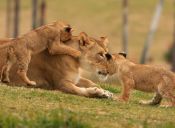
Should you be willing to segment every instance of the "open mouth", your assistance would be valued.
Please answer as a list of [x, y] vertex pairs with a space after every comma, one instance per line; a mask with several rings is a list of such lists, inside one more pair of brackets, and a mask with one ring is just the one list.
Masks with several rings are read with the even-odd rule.
[[97, 71], [97, 74], [100, 81], [106, 81], [108, 78], [108, 73], [107, 72]]

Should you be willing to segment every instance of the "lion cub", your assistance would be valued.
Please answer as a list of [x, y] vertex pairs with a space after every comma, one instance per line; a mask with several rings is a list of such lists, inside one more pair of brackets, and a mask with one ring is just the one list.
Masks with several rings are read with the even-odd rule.
[[170, 106], [175, 106], [175, 94], [174, 96], [173, 92], [175, 89], [175, 76], [172, 72], [165, 69], [149, 65], [143, 65], [134, 63], [127, 59], [126, 58], [126, 54], [124, 53], [120, 53], [116, 54], [112, 54], [114, 55], [107, 54], [107, 59], [102, 62], [101, 65], [104, 65], [99, 69], [98, 73], [101, 77], [101, 75], [105, 76], [110, 75], [117, 73], [118, 77], [121, 82], [123, 86], [123, 88], [122, 95], [118, 98], [121, 100], [128, 101], [131, 89], [134, 89], [146, 92], [155, 92], [156, 94], [152, 101], [148, 102], [142, 102], [145, 104], [155, 105], [160, 103], [162, 99], [162, 97], [164, 98], [168, 98], [171, 102], [172, 103], [167, 105]]
[[17, 62], [18, 66], [18, 70], [17, 72], [23, 81], [30, 85], [36, 85], [36, 81], [32, 81], [27, 77], [27, 73], [29, 62], [30, 64], [31, 56], [34, 54], [40, 53], [46, 49], [48, 49], [49, 53], [53, 55], [58, 54], [64, 54], [69, 55], [75, 57], [79, 57], [81, 54], [81, 52], [74, 49], [70, 47], [65, 45], [64, 42], [70, 40], [72, 36], [72, 28], [67, 24], [61, 21], [56, 21], [58, 22], [54, 22], [51, 24], [45, 25], [33, 30], [26, 34], [22, 36], [12, 40], [7, 43], [0, 45], [0, 49], [8, 47], [7, 54], [7, 60], [6, 64], [2, 69], [1, 78], [3, 82], [10, 82], [9, 77], [9, 72], [13, 64]]

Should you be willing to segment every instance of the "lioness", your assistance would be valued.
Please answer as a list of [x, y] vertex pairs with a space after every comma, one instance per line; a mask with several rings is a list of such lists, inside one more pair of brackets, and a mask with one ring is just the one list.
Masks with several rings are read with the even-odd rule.
[[149, 65], [146, 65], [136, 64], [127, 59], [126, 58], [126, 54], [124, 53], [120, 53], [118, 54], [113, 54], [112, 57], [109, 53], [106, 58], [108, 59], [104, 60], [103, 65], [101, 62], [102, 67], [98, 69], [98, 74], [101, 75], [106, 76], [109, 74], [111, 75], [117, 73], [118, 77], [121, 82], [123, 86], [123, 89], [121, 97], [119, 99], [121, 100], [128, 101], [131, 89], [134, 89], [146, 92], [154, 92], [157, 94], [151, 102], [142, 102], [148, 104], [154, 104], [152, 105], [159, 104], [161, 101], [162, 97], [164, 98], [168, 98], [171, 102], [172, 103], [167, 105], [170, 106], [175, 106], [175, 94], [174, 96], [173, 92], [175, 89], [175, 76], [172, 72], [165, 69]]
[[3, 45], [0, 45], [0, 49], [5, 48], [3, 47], [8, 47], [8, 52], [6, 65], [2, 68], [2, 72], [1, 77], [2, 75], [2, 81], [6, 82], [10, 82], [9, 77], [9, 71], [16, 61], [17, 59], [18, 65], [18, 70], [17, 72], [23, 81], [30, 85], [36, 85], [36, 82], [34, 81], [29, 80], [29, 79], [26, 74], [28, 69], [28, 63], [29, 65], [31, 59], [31, 55], [38, 53], [46, 49], [48, 49], [50, 54], [65, 54], [70, 55], [74, 57], [79, 57], [81, 53], [78, 51], [72, 48], [65, 45], [63, 45], [65, 41], [71, 40], [72, 34], [70, 25], [60, 21], [56, 21], [58, 22], [54, 22], [51, 24], [45, 25], [34, 30], [22, 36], [15, 39], [12, 39], [10, 42]]
[[[37, 82], [37, 87], [41, 88], [59, 90], [63, 92], [64, 92], [81, 96], [90, 97], [111, 98], [113, 94], [100, 88], [94, 83], [91, 81], [87, 79], [82, 77], [80, 71], [80, 67], [85, 68], [90, 67], [87, 69], [95, 69], [96, 67], [92, 64], [98, 62], [100, 58], [105, 58], [105, 54], [109, 51], [107, 51], [107, 46], [106, 46], [108, 42], [107, 38], [103, 38], [99, 39], [89, 38], [86, 33], [81, 33], [81, 34], [77, 36], [73, 36], [71, 40], [67, 41], [66, 44], [67, 45], [77, 50], [81, 51], [81, 57], [79, 58], [75, 58], [71, 56], [65, 55], [55, 55], [53, 56], [49, 54], [48, 50], [46, 50], [32, 57], [31, 62], [29, 66], [28, 76]], [[12, 69], [10, 75], [10, 79], [14, 82], [8, 83], [11, 85], [18, 85], [25, 86], [25, 83], [18, 78], [15, 74], [15, 73], [17, 69], [16, 65]], [[0, 69], [5, 61], [6, 60], [2, 57], [6, 55], [5, 49], [4, 51], [0, 51]]]

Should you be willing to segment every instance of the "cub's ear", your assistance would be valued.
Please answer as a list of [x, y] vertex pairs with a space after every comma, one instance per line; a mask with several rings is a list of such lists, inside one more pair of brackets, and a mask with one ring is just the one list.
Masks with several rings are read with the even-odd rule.
[[109, 42], [108, 38], [106, 37], [100, 37], [101, 41], [103, 42], [104, 46], [107, 46]]
[[117, 54], [121, 55], [126, 58], [127, 56], [128, 55], [124, 52], [120, 52]]
[[69, 33], [70, 31], [71, 33], [72, 29], [70, 26], [68, 26], [64, 28], [64, 31]]
[[110, 60], [112, 58], [111, 54], [107, 53], [106, 55], [105, 53], [105, 57], [108, 59], [106, 60]]

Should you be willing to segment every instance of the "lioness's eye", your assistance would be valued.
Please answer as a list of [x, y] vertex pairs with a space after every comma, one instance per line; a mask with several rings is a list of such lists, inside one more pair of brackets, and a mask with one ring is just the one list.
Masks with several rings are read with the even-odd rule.
[[98, 52], [99, 56], [104, 57], [103, 54], [104, 53], [99, 53]]

